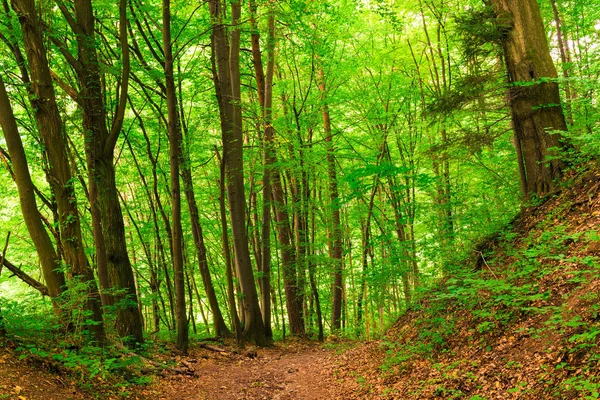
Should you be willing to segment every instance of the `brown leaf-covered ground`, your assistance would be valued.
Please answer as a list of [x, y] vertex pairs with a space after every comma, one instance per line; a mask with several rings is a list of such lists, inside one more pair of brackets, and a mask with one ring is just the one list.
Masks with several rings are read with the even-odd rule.
[[131, 386], [122, 389], [108, 388], [97, 377], [89, 383], [95, 384], [94, 388], [83, 391], [72, 380], [56, 371], [50, 373], [45, 365], [27, 360], [19, 360], [11, 351], [0, 349], [0, 399], [78, 400], [95, 398], [108, 399], [128, 398], [133, 399], [173, 399], [216, 400], [261, 399], [300, 400], [341, 399], [342, 383], [334, 377], [339, 355], [327, 345], [292, 341], [263, 349], [250, 347], [238, 352], [233, 347], [221, 346], [225, 353], [209, 350], [193, 345], [187, 356], [161, 356], [161, 362], [167, 362], [170, 367], [159, 373], [150, 385], [141, 387]]
[[78, 400], [88, 398], [78, 388], [75, 382], [66, 377], [49, 370], [45, 366], [38, 364], [32, 364], [24, 360], [20, 360], [7, 348], [0, 347], [0, 399], [8, 399], [25, 400], [29, 399], [60, 400]]
[[[345, 382], [341, 397], [349, 399], [425, 399], [440, 398], [491, 399], [584, 399], [600, 398], [600, 366], [597, 348], [600, 336], [600, 315], [597, 310], [600, 296], [600, 274], [597, 270], [600, 253], [600, 173], [591, 171], [574, 177], [571, 188], [557, 193], [549, 200], [539, 206], [527, 208], [513, 225], [513, 232], [517, 233], [512, 244], [513, 248], [526, 250], [534, 240], [538, 242], [562, 240], [560, 252], [552, 248], [537, 257], [546, 272], [533, 282], [539, 293], [549, 293], [548, 298], [532, 301], [528, 306], [541, 310], [555, 308], [557, 312], [525, 313], [500, 330], [483, 333], [478, 330], [470, 309], [450, 303], [444, 317], [456, 323], [452, 335], [445, 338], [444, 349], [421, 356], [417, 355], [406, 361], [382, 370], [386, 352], [394, 352], [385, 342], [408, 344], [417, 342], [420, 333], [416, 322], [420, 315], [419, 311], [408, 312], [387, 332], [385, 340], [364, 344], [344, 353], [339, 360], [337, 377]], [[489, 279], [495, 278], [507, 270], [517, 270], [514, 256], [492, 241], [489, 245], [493, 253], [481, 268], [489, 271]], [[558, 226], [566, 226], [563, 234], [541, 236]], [[577, 336], [587, 332], [598, 336], [579, 341]], [[429, 307], [430, 300], [422, 299], [422, 307]], [[481, 292], [481, 301], [489, 294]]]
[[179, 365], [189, 368], [191, 376], [170, 373], [156, 383], [138, 393], [140, 398], [153, 399], [196, 399], [200, 400], [269, 399], [291, 400], [300, 399], [336, 399], [336, 386], [339, 384], [334, 377], [335, 353], [319, 345], [294, 342], [290, 344], [279, 344], [271, 348], [262, 349], [248, 348], [238, 354], [234, 353], [220, 353], [204, 349], [192, 349], [188, 356], [179, 358]]

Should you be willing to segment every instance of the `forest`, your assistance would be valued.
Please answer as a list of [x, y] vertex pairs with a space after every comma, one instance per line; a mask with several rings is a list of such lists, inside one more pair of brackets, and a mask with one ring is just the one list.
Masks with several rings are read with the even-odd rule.
[[[600, 150], [600, 6], [591, 0], [321, 0], [208, 0], [204, 2], [124, 0], [3, 0], [0, 15], [0, 187], [0, 343], [21, 359], [35, 358], [86, 377], [118, 375], [135, 363], [152, 362], [158, 348], [169, 348], [177, 357], [195, 353], [199, 345], [214, 353], [269, 348], [291, 340], [301, 343], [362, 343], [381, 338], [406, 314], [425, 307], [438, 286], [478, 281], [479, 297], [495, 292], [509, 272], [494, 270], [492, 248], [514, 233], [506, 226], [533, 216], [575, 182], [592, 180]], [[509, 325], [495, 317], [499, 299], [475, 325], [480, 334]], [[519, 280], [541, 278], [519, 264]], [[594, 221], [580, 237], [598, 240]], [[476, 265], [470, 273], [483, 275], [478, 279], [464, 278], [467, 265]], [[563, 222], [565, 215], [543, 229], [547, 233]], [[527, 308], [540, 299], [527, 292]], [[594, 348], [599, 327], [586, 343]], [[586, 189], [591, 203], [598, 185]], [[590, 208], [581, 215], [597, 216]], [[599, 384], [588, 390], [597, 395]]]

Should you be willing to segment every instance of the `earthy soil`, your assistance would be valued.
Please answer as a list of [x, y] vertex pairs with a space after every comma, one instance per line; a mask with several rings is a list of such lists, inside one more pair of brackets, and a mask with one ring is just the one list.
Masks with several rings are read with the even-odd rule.
[[193, 399], [197, 400], [270, 399], [291, 400], [336, 399], [336, 380], [334, 374], [334, 368], [336, 356], [333, 352], [315, 344], [294, 343], [265, 349], [248, 348], [240, 353], [221, 353], [203, 349], [193, 349], [188, 356], [178, 360], [181, 366], [189, 369], [191, 376], [187, 375], [170, 373], [153, 385], [138, 394], [140, 398], [155, 399]]
[[[147, 386], [129, 386], [121, 392], [113, 388], [109, 389], [96, 378], [95, 389], [88, 390], [94, 394], [86, 393], [67, 377], [57, 371], [49, 371], [48, 366], [28, 359], [20, 360], [7, 348], [0, 347], [0, 399], [78, 400], [95, 398], [106, 399], [185, 399], [204, 400], [265, 399], [302, 400], [341, 399], [341, 383], [336, 380], [335, 373], [339, 360], [338, 354], [329, 348], [333, 346], [314, 343], [289, 342], [264, 349], [249, 347], [241, 351], [235, 351], [233, 347], [214, 345], [226, 352], [219, 352], [194, 346], [186, 357], [166, 356], [161, 360], [173, 366], [166, 369], [153, 379], [153, 383]], [[348, 344], [338, 344], [337, 348], [347, 348]]]
[[77, 387], [71, 380], [45, 368], [41, 365], [37, 364], [32, 364], [27, 361], [18, 359], [8, 348], [4, 348], [0, 346], [0, 399], [10, 399], [25, 400], [29, 399], [60, 400], [76, 400], [88, 398]]

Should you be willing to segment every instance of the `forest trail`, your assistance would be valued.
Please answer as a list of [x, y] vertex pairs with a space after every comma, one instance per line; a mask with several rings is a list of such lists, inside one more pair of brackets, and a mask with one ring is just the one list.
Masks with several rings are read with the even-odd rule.
[[334, 351], [317, 344], [292, 343], [285, 345], [278, 344], [272, 348], [260, 349], [249, 347], [242, 354], [228, 353], [220, 353], [203, 349], [192, 349], [189, 355], [180, 359], [179, 364], [190, 369], [192, 375], [170, 374], [159, 380], [139, 394], [142, 399], [192, 399], [196, 400], [255, 399], [305, 400], [334, 399], [338, 390], [334, 372], [336, 367], [337, 356]]
[[108, 399], [124, 398], [133, 399], [174, 399], [215, 400], [258, 399], [301, 400], [336, 399], [341, 391], [341, 384], [334, 378], [338, 362], [338, 356], [335, 351], [321, 344], [293, 342], [283, 345], [279, 343], [272, 348], [258, 349], [250, 346], [238, 354], [226, 346], [227, 353], [222, 353], [194, 347], [186, 357], [172, 356], [163, 361], [175, 362], [173, 369], [186, 373], [175, 373], [168, 371], [154, 378], [153, 383], [147, 386], [131, 386], [119, 394], [115, 391], [93, 390], [91, 394], [83, 392], [71, 379], [30, 359], [20, 360], [11, 352], [3, 352], [0, 356], [0, 398], [23, 400], [73, 400], [99, 398]]

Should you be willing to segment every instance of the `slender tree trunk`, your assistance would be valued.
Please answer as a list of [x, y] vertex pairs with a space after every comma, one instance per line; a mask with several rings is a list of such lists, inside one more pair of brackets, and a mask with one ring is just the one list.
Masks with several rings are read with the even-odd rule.
[[225, 201], [225, 169], [224, 160], [221, 160], [217, 152], [219, 160], [220, 177], [219, 182], [219, 206], [222, 235], [221, 239], [223, 247], [226, 269], [227, 290], [228, 302], [231, 318], [231, 323], [238, 347], [244, 344], [243, 343], [241, 325], [237, 310], [236, 304], [231, 256], [231, 252], [229, 244], [228, 228]]
[[276, 226], [281, 252], [281, 262], [283, 273], [284, 288], [286, 297], [286, 305], [291, 334], [301, 336], [305, 336], [304, 322], [302, 316], [302, 305], [299, 301], [296, 270], [296, 257], [294, 249], [288, 215], [284, 198], [283, 189], [279, 173], [275, 172], [272, 177], [273, 183], [273, 206], [275, 210]]
[[237, 274], [242, 292], [242, 303], [245, 316], [245, 323], [243, 335], [258, 345], [263, 346], [269, 343], [266, 336], [253, 275], [245, 223], [245, 214], [246, 210], [243, 174], [243, 145], [241, 111], [239, 61], [240, 32], [238, 26], [241, 11], [239, 3], [231, 3], [231, 22], [233, 26], [229, 31], [229, 41], [226, 34], [227, 30], [224, 21], [224, 4], [219, 0], [209, 0], [211, 16], [213, 20], [212, 45], [215, 59], [217, 76], [215, 77], [217, 97], [220, 111], [226, 180]]
[[186, 305], [183, 254], [183, 234], [181, 220], [181, 196], [179, 176], [181, 153], [181, 128], [178, 114], [176, 90], [175, 90], [171, 36], [171, 25], [170, 0], [163, 0], [163, 29], [162, 34], [163, 42], [165, 83], [167, 100], [170, 159], [171, 206], [172, 212], [172, 234], [173, 266], [175, 286], [176, 301], [177, 347], [184, 355], [188, 352], [188, 323], [186, 315]]
[[556, 25], [556, 36], [559, 47], [561, 57], [563, 77], [565, 78], [564, 86], [566, 102], [565, 106], [567, 113], [567, 118], [570, 125], [574, 124], [571, 102], [574, 98], [574, 92], [569, 81], [570, 75], [570, 68], [571, 58], [568, 43], [565, 39], [562, 29], [562, 24], [557, 6], [555, 0], [550, 0], [553, 12], [555, 25]]
[[219, 337], [223, 336], [228, 337], [231, 333], [224, 320], [221, 311], [213, 284], [207, 259], [207, 252], [204, 240], [204, 236], [200, 221], [198, 208], [193, 190], [193, 182], [189, 162], [182, 165], [182, 178], [189, 211], [192, 230], [198, 261], [198, 265], [202, 279], [205, 291], [213, 317], [213, 323], [215, 331], [215, 336]]
[[273, 12], [269, 11], [268, 24], [267, 53], [267, 66], [266, 77], [263, 68], [262, 54], [260, 47], [260, 37], [255, 19], [256, 5], [251, 1], [251, 26], [253, 31], [251, 37], [252, 52], [259, 102], [262, 110], [263, 140], [263, 186], [262, 195], [263, 199], [262, 212], [262, 243], [260, 264], [262, 273], [261, 280], [261, 310], [267, 339], [272, 340], [270, 292], [271, 288], [271, 253], [270, 244], [271, 234], [270, 230], [271, 218], [271, 179], [273, 165], [276, 161], [273, 145], [274, 131], [272, 124], [272, 90], [274, 67], [274, 54], [275, 24]]
[[343, 292], [342, 265], [342, 254], [343, 250], [342, 241], [342, 235], [340, 213], [340, 203], [339, 199], [336, 166], [329, 109], [327, 99], [326, 89], [323, 70], [319, 68], [319, 87], [321, 94], [323, 122], [327, 149], [327, 158], [329, 185], [329, 193], [331, 205], [331, 228], [329, 232], [330, 250], [330, 257], [333, 263], [333, 274], [334, 278], [333, 287], [332, 326], [333, 330], [341, 330]]
[[57, 297], [64, 291], [65, 281], [63, 272], [59, 270], [60, 260], [49, 236], [40, 217], [35, 196], [35, 190], [30, 174], [26, 156], [12, 108], [1, 75], [0, 78], [0, 123], [11, 159], [15, 179], [19, 193], [19, 198], [24, 221], [39, 258], [49, 295], [53, 300], [54, 309], [59, 317], [61, 312]]

